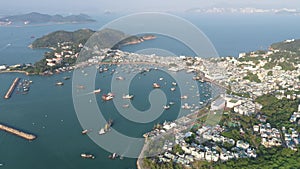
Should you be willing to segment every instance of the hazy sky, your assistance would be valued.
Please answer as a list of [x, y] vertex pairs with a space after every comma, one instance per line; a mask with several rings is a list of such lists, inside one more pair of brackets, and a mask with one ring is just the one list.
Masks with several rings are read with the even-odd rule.
[[58, 13], [63, 14], [74, 13], [101, 14], [105, 11], [109, 11], [117, 13], [122, 12], [132, 12], [155, 11], [164, 11], [181, 12], [193, 8], [223, 7], [247, 7], [266, 8], [264, 9], [273, 8], [300, 8], [300, 0], [233, 0], [2, 0], [0, 8], [0, 15], [10, 14], [23, 13], [35, 11], [37, 12], [52, 13]]

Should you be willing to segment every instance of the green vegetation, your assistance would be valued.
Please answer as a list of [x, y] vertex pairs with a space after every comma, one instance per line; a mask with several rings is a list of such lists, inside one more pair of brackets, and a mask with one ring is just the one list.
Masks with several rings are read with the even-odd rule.
[[261, 154], [261, 155], [255, 159], [250, 159], [244, 158], [246, 159], [231, 160], [224, 163], [220, 163], [213, 166], [210, 166], [216, 169], [265, 169], [276, 168], [280, 169], [295, 168], [299, 168], [300, 166], [299, 160], [300, 156], [300, 152], [299, 151], [295, 151], [285, 148], [273, 148], [267, 149], [260, 145], [259, 150]]
[[32, 48], [48, 48], [52, 47], [56, 48], [58, 44], [59, 43], [68, 42], [72, 42], [75, 44], [81, 44], [79, 43], [85, 44], [85, 43], [91, 36], [91, 35], [95, 33], [95, 31], [88, 29], [81, 29], [74, 32], [62, 31], [58, 31], [54, 32], [42, 37], [35, 40], [32, 44]]
[[270, 122], [272, 126], [279, 127], [281, 128], [282, 126], [289, 127], [296, 127], [288, 121], [292, 113], [296, 111], [297, 111], [297, 107], [299, 103], [297, 100], [289, 100], [285, 98], [284, 98], [281, 100], [278, 99], [272, 95], [263, 95], [265, 96], [258, 97], [255, 101], [263, 105], [263, 107], [260, 111], [269, 117], [268, 121]]
[[255, 82], [260, 83], [261, 81], [256, 74], [252, 74], [254, 73], [248, 71], [247, 74], [243, 79], [248, 80], [252, 82]]
[[295, 40], [295, 41], [287, 43], [285, 42], [281, 42], [275, 43], [271, 45], [271, 48], [280, 50], [285, 51], [283, 50], [295, 52], [299, 52], [300, 46], [300, 40]]

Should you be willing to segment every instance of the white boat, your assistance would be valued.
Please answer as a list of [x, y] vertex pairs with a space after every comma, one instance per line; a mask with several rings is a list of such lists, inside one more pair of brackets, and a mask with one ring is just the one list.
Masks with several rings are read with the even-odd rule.
[[121, 106], [124, 108], [128, 108], [129, 106], [129, 104], [125, 104]]
[[101, 128], [99, 132], [99, 135], [102, 135], [106, 133], [104, 128]]
[[153, 83], [153, 88], [160, 88], [160, 85], [156, 83]]
[[164, 79], [162, 77], [158, 79], [161, 81]]
[[116, 80], [124, 80], [124, 78], [120, 76], [116, 77]]
[[173, 87], [174, 86], [177, 86], [177, 83], [176, 82], [172, 82]]
[[96, 157], [94, 155], [90, 154], [82, 153], [81, 156], [83, 158], [87, 158], [94, 159]]
[[182, 97], [181, 95], [181, 99], [187, 99], [189, 97], [187, 95], [183, 95]]
[[96, 94], [97, 94], [101, 92], [101, 89], [97, 89], [92, 92]]
[[108, 101], [113, 99], [114, 98], [114, 94], [110, 93], [106, 94], [108, 95], [103, 94], [105, 95], [102, 95], [102, 98], [104, 101]]
[[65, 84], [64, 83], [60, 81], [56, 83], [57, 86], [61, 86]]
[[177, 89], [173, 87], [169, 90], [174, 91]]
[[131, 99], [135, 96], [133, 95], [126, 94], [128, 95], [123, 95], [123, 97], [121, 98], [126, 99]]
[[166, 110], [167, 110], [171, 107], [168, 105], [166, 105], [162, 107]]

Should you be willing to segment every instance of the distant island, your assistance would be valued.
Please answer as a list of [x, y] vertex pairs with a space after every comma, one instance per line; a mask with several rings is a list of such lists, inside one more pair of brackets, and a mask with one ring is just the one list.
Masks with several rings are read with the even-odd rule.
[[17, 15], [8, 16], [0, 18], [0, 26], [12, 25], [17, 24], [21, 24], [25, 25], [34, 24], [53, 23], [77, 23], [96, 22], [87, 15], [83, 14], [75, 15], [64, 16], [56, 14], [57, 15], [51, 15], [38, 13], [36, 12], [32, 12], [32, 13]]
[[86, 46], [95, 46], [100, 48], [98, 49], [118, 49], [123, 46], [137, 44], [149, 40], [157, 38], [153, 35], [149, 34], [138, 36], [127, 35], [120, 31], [112, 29], [107, 28], [100, 31], [96, 31], [89, 29], [80, 29], [72, 32], [60, 30], [61, 31], [56, 31], [36, 39], [32, 43], [29, 47], [34, 49], [41, 48], [47, 48], [51, 50], [45, 52], [44, 57], [39, 61], [33, 64], [20, 64], [8, 66], [4, 65], [0, 66], [0, 73], [7, 72], [14, 72], [25, 73], [28, 75], [34, 74], [45, 75], [51, 75], [55, 73], [72, 70], [74, 67], [76, 62], [82, 62], [86, 61], [91, 58], [89, 53], [82, 53], [82, 57], [78, 57], [80, 52], [85, 52], [85, 50], [81, 50]]

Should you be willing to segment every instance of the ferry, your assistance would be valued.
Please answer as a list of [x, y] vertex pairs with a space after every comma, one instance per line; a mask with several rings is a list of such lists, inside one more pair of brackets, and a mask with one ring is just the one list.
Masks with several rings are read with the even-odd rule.
[[156, 83], [153, 83], [153, 88], [160, 88], [160, 85]]
[[109, 130], [110, 132], [111, 127], [113, 124], [113, 120], [110, 119], [105, 125], [105, 127], [100, 129], [100, 130], [98, 134], [101, 135], [102, 135], [108, 132]]
[[123, 97], [121, 98], [126, 99], [131, 99], [135, 96], [133, 95], [126, 94], [128, 95], [123, 95]]
[[101, 89], [97, 89], [92, 92], [95, 94], [97, 94], [101, 92]]
[[102, 99], [105, 101], [108, 101], [113, 99], [114, 98], [114, 94], [110, 93], [109, 92], [106, 96], [106, 94], [102, 95]]
[[56, 83], [57, 86], [61, 86], [65, 84], [64, 83], [60, 81]]
[[81, 156], [83, 158], [95, 159], [95, 156], [91, 154], [82, 153]]

